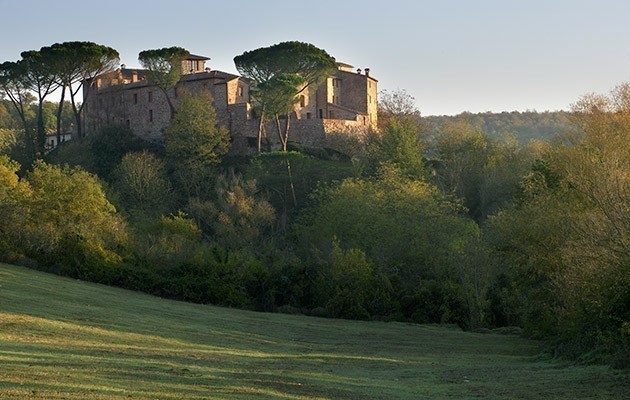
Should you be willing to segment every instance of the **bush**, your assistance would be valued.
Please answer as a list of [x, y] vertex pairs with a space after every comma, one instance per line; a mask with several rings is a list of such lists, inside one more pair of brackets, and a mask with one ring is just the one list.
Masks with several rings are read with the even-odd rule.
[[173, 204], [172, 186], [166, 174], [165, 165], [163, 161], [147, 151], [131, 153], [125, 154], [113, 174], [116, 188], [124, 205], [131, 211], [137, 211], [154, 216], [160, 215], [170, 210]]
[[[458, 255], [462, 253], [469, 242], [477, 237], [478, 232], [475, 224], [460, 215], [458, 205], [442, 194], [433, 186], [425, 182], [406, 179], [395, 167], [384, 167], [378, 178], [371, 180], [347, 179], [334, 188], [320, 190], [314, 199], [315, 203], [295, 228], [296, 242], [302, 259], [316, 259], [323, 254], [335, 254], [329, 245], [334, 238], [338, 238], [339, 245], [362, 251], [374, 267], [374, 276], [384, 276], [376, 287], [383, 291], [390, 284], [399, 307], [386, 306], [386, 300], [381, 307], [393, 316], [399, 310], [409, 319], [437, 322], [449, 321], [465, 324], [470, 313], [462, 313], [463, 296], [461, 286], [450, 283], [457, 281], [459, 274], [457, 266]], [[417, 292], [428, 282], [434, 282], [427, 293]], [[435, 309], [428, 304], [435, 304], [449, 309]], [[345, 299], [355, 294], [345, 293]], [[407, 305], [402, 302], [406, 297]]]

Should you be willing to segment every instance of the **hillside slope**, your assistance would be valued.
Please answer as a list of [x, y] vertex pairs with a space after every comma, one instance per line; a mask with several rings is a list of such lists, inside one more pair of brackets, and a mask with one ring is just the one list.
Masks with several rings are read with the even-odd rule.
[[81, 399], [276, 399], [351, 399], [484, 398], [489, 399], [622, 398], [627, 394], [628, 374], [610, 371], [605, 366], [573, 367], [542, 359], [537, 343], [513, 336], [465, 333], [455, 329], [394, 323], [345, 321], [296, 316], [258, 313], [171, 301], [119, 289], [62, 278], [19, 267], [0, 264], [0, 398]]

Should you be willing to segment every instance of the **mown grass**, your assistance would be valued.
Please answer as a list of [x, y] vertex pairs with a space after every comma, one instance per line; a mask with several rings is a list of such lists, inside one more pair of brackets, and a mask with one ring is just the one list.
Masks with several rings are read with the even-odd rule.
[[124, 290], [62, 278], [19, 267], [0, 264], [0, 399], [377, 399], [474, 399], [615, 399], [628, 398], [629, 377], [627, 372], [615, 372], [603, 366], [574, 366], [541, 357], [539, 343], [512, 336], [467, 333], [443, 327], [377, 322], [359, 322], [251, 312], [171, 301]]

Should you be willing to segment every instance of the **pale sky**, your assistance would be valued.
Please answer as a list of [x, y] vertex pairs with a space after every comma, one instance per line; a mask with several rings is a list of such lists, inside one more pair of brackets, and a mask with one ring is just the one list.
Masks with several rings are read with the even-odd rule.
[[305, 41], [324, 49], [338, 60], [362, 68], [371, 67], [371, 75], [379, 80], [379, 89], [404, 89], [416, 99], [416, 105], [423, 115], [453, 115], [462, 112], [553, 110], [566, 109], [582, 95], [591, 92], [606, 93], [615, 86], [630, 79], [630, 0], [489, 0], [467, 1], [462, 0], [312, 1], [260, 0], [187, 1], [167, 0], [98, 1], [82, 0], [0, 0], [0, 62], [19, 59], [20, 52], [65, 41], [90, 41], [116, 48], [127, 67], [138, 67], [137, 54], [144, 49], [178, 46], [211, 58], [207, 65], [214, 69], [236, 73], [232, 58], [245, 51], [290, 40]]

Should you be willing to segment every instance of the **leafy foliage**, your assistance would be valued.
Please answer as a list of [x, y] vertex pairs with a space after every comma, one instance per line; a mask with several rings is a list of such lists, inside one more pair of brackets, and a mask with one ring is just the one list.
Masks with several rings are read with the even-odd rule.
[[259, 152], [261, 151], [260, 144], [264, 119], [266, 114], [272, 115], [276, 121], [278, 137], [286, 153], [289, 134], [289, 126], [290, 120], [287, 116], [283, 133], [279, 120], [279, 116], [290, 112], [295, 104], [299, 101], [297, 95], [309, 86], [313, 88], [336, 69], [336, 60], [324, 51], [308, 43], [294, 42], [284, 42], [271, 46], [248, 51], [234, 58], [235, 65], [240, 74], [251, 80], [252, 86], [251, 94], [261, 107], [261, 112], [259, 134]]
[[190, 54], [187, 50], [179, 47], [170, 47], [168, 48], [145, 50], [140, 52], [138, 58], [141, 65], [148, 70], [148, 78], [151, 83], [163, 89], [167, 89], [175, 86], [181, 76], [182, 61], [186, 59]]
[[[99, 75], [112, 72], [119, 62], [119, 53], [113, 48], [91, 42], [79, 41], [72, 42], [56, 43], [48, 47], [43, 47], [40, 51], [49, 59], [54, 71], [58, 84], [62, 90], [62, 101], [65, 95], [66, 88], [70, 95], [72, 111], [74, 115], [76, 131], [78, 138], [83, 138], [81, 113], [88, 97], [82, 97], [79, 103], [77, 96], [83, 85], [90, 82]], [[62, 111], [63, 102], [60, 102], [59, 115]], [[89, 92], [85, 92], [85, 96], [89, 96]]]
[[197, 176], [200, 172], [218, 164], [223, 156], [229, 151], [230, 138], [226, 129], [217, 125], [215, 112], [210, 94], [204, 91], [198, 94], [182, 93], [178, 101], [178, 112], [167, 129], [164, 133], [167, 160], [175, 168], [180, 170], [191, 177]]
[[153, 49], [140, 52], [138, 58], [141, 65], [148, 70], [147, 75], [149, 82], [162, 90], [169, 105], [171, 113], [171, 119], [176, 113], [176, 109], [169, 95], [169, 89], [174, 88], [181, 78], [182, 74], [182, 63], [190, 54], [188, 50], [178, 47], [168, 47], [170, 48]]
[[191, 199], [189, 207], [196, 220], [203, 224], [217, 243], [226, 249], [237, 250], [256, 249], [266, 239], [264, 233], [272, 226], [275, 219], [275, 209], [265, 200], [259, 197], [256, 181], [252, 180], [247, 181], [231, 170], [217, 176], [215, 187], [215, 202], [204, 202], [198, 199]]
[[76, 168], [54, 166], [39, 161], [24, 180], [17, 180], [13, 175], [18, 165], [5, 160], [3, 167], [3, 191], [9, 200], [5, 204], [7, 214], [19, 216], [20, 224], [14, 227], [6, 226], [7, 237], [22, 254], [33, 258], [45, 266], [66, 269], [68, 273], [78, 277], [90, 277], [90, 267], [95, 264], [119, 263], [122, 259], [119, 251], [126, 241], [126, 227], [124, 221], [115, 213], [115, 209], [107, 199], [96, 177]]
[[[396, 168], [385, 167], [374, 181], [345, 180], [338, 187], [320, 192], [318, 201], [296, 229], [299, 242], [308, 244], [305, 250], [312, 257], [330, 252], [330, 242], [337, 237], [341, 246], [364, 250], [369, 260], [374, 263], [376, 271], [390, 278], [404, 315], [410, 319], [422, 304], [412, 301], [403, 305], [403, 298], [412, 299], [423, 282], [448, 282], [454, 279], [453, 263], [463, 246], [477, 234], [477, 228], [469, 221], [459, 215], [459, 206], [440, 193], [437, 188], [424, 182], [405, 179]], [[461, 322], [460, 310], [446, 309], [428, 318], [434, 322]], [[439, 295], [427, 300], [437, 307], [445, 299]]]
[[[503, 113], [421, 118], [404, 90], [381, 95], [380, 128], [352, 142], [352, 160], [340, 159], [321, 149], [269, 153], [245, 160], [227, 159], [229, 136], [218, 124], [210, 95], [182, 93], [162, 147], [141, 142], [126, 128], [110, 127], [87, 139], [65, 143], [41, 161], [30, 163], [42, 154], [42, 134], [70, 126], [69, 105], [44, 101], [54, 87], [68, 88], [77, 125], [81, 109], [71, 94], [94, 74], [113, 68], [118, 56], [113, 49], [87, 42], [66, 42], [22, 54], [22, 60], [0, 65], [0, 87], [7, 98], [0, 102], [0, 152], [24, 161], [24, 166], [4, 155], [0, 156], [0, 258], [84, 279], [118, 285], [178, 299], [273, 311], [277, 310], [343, 318], [455, 323], [467, 328], [518, 326], [529, 336], [552, 340], [557, 354], [590, 360], [605, 360], [620, 368], [630, 366], [630, 185], [629, 178], [630, 84], [622, 84], [608, 95], [588, 95], [578, 100], [570, 113]], [[254, 98], [276, 122], [283, 150], [287, 150], [289, 119], [280, 127], [280, 115], [290, 113], [301, 90], [317, 83], [336, 67], [332, 56], [306, 43], [287, 42], [245, 53], [234, 59], [240, 73], [252, 80]], [[177, 83], [187, 51], [178, 47], [144, 51], [139, 56], [153, 83], [166, 91]], [[525, 140], [532, 137], [567, 131], [576, 131], [548, 142]]]
[[115, 172], [115, 186], [121, 195], [122, 203], [130, 210], [139, 211], [151, 215], [160, 215], [165, 213], [171, 208], [173, 201], [172, 186], [166, 174], [165, 162], [146, 150], [142, 152], [127, 153], [122, 159]]
[[574, 130], [575, 127], [570, 118], [569, 112], [563, 111], [547, 111], [543, 112], [529, 111], [522, 112], [514, 111], [510, 112], [494, 113], [489, 112], [473, 114], [468, 111], [455, 116], [432, 116], [422, 117], [427, 127], [427, 136], [431, 137], [437, 134], [444, 125], [452, 123], [465, 123], [494, 139], [500, 139], [507, 135], [513, 135], [518, 139], [519, 143], [524, 144], [533, 139], [542, 139], [547, 140]]
[[259, 83], [267, 81], [278, 75], [287, 74], [297, 74], [303, 78], [305, 86], [315, 83], [329, 72], [335, 69], [336, 65], [334, 59], [323, 50], [318, 48], [311, 44], [293, 41], [289, 41], [266, 47], [248, 51], [234, 58], [237, 70], [243, 76]]
[[518, 318], [528, 332], [539, 337], [559, 338], [558, 353], [576, 357], [594, 350], [615, 355], [621, 366], [627, 366], [628, 343], [627, 324], [630, 297], [627, 288], [630, 253], [628, 244], [630, 195], [627, 172], [630, 168], [627, 135], [629, 125], [628, 86], [623, 84], [609, 96], [587, 96], [576, 103], [575, 117], [583, 130], [584, 138], [571, 145], [561, 145], [551, 149], [523, 180], [518, 203], [492, 219], [488, 230], [499, 258], [505, 262], [505, 278], [497, 281], [493, 301], [502, 303], [495, 315], [504, 320], [511, 313]]
[[368, 172], [374, 172], [380, 164], [388, 164], [397, 166], [405, 176], [414, 179], [421, 179], [426, 178], [425, 165], [425, 161], [423, 155], [425, 145], [420, 136], [420, 132], [417, 129], [417, 125], [408, 119], [400, 119], [392, 118], [384, 127], [380, 133], [372, 133], [373, 137], [367, 147], [367, 151], [369, 167]]

